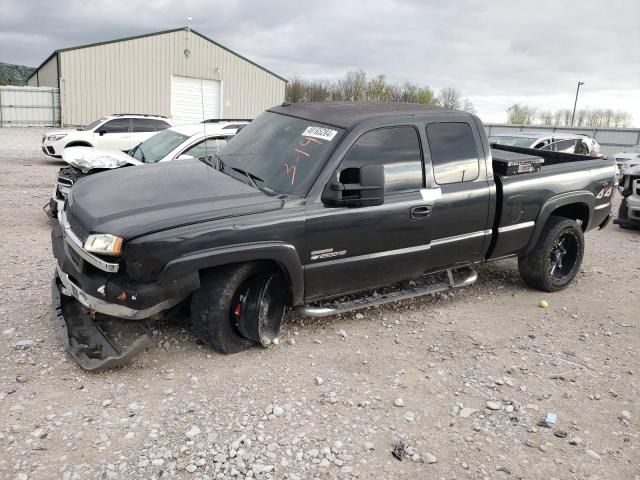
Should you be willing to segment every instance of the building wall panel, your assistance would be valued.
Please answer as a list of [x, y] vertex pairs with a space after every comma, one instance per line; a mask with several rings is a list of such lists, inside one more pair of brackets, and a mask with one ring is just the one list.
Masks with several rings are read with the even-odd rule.
[[[88, 123], [101, 116], [114, 113], [139, 113], [164, 115], [171, 117], [171, 75], [222, 81], [221, 117], [253, 118], [267, 108], [284, 101], [285, 82], [260, 68], [194, 33], [181, 30], [167, 33], [60, 52], [62, 120], [67, 125], [79, 125]], [[184, 52], [188, 47], [190, 53], [187, 57]]]

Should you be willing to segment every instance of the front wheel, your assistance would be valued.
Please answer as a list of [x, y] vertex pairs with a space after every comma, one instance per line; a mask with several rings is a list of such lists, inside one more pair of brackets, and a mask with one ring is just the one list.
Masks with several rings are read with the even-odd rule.
[[525, 256], [519, 258], [518, 265], [521, 278], [529, 286], [541, 290], [551, 292], [563, 289], [574, 279], [580, 268], [584, 254], [584, 235], [582, 230], [575, 221], [562, 217], [550, 216], [532, 252]]
[[201, 286], [193, 295], [191, 305], [192, 330], [200, 338], [220, 353], [236, 353], [247, 349], [256, 344], [268, 345], [278, 336], [288, 299], [288, 290], [286, 282], [281, 272], [275, 271], [267, 265], [259, 262], [225, 266], [201, 273]]

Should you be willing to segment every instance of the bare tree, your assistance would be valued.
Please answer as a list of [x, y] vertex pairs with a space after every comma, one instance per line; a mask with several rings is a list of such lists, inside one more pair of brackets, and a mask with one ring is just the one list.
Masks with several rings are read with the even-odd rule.
[[387, 85], [386, 80], [384, 75], [380, 75], [370, 80], [367, 84], [367, 90], [366, 92], [367, 100], [372, 101], [386, 101], [388, 92], [387, 91]]
[[462, 110], [469, 113], [475, 113], [475, 108], [472, 102], [469, 98], [465, 97], [462, 102]]
[[535, 117], [535, 109], [527, 106], [518, 104], [515, 104], [507, 109], [507, 123], [511, 124], [528, 125], [533, 124]]
[[286, 101], [291, 103], [295, 103], [300, 102], [304, 100], [304, 96], [305, 86], [304, 81], [297, 77], [294, 77], [286, 86], [285, 97]]
[[548, 110], [544, 111], [539, 113], [539, 118], [542, 124], [546, 126], [550, 126], [554, 125], [554, 121], [555, 117], [554, 113]]
[[454, 88], [446, 87], [441, 89], [438, 95], [438, 99], [441, 106], [448, 109], [460, 109], [462, 104], [461, 93], [460, 91]]
[[433, 90], [427, 86], [418, 88], [417, 97], [417, 103], [435, 106], [439, 105], [438, 100], [434, 94]]
[[362, 101], [365, 99], [366, 87], [367, 84], [366, 79], [366, 73], [362, 70], [353, 71], [347, 72], [344, 78], [338, 81], [334, 95], [337, 100], [350, 101]]

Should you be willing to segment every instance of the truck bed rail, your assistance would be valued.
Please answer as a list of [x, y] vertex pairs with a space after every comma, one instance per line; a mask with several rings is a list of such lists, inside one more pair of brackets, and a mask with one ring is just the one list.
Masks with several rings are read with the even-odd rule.
[[558, 164], [581, 161], [604, 159], [604, 157], [593, 157], [586, 155], [575, 154], [560, 152], [548, 151], [539, 149], [511, 146], [499, 144], [490, 144], [492, 150], [496, 150], [523, 154], [528, 157], [539, 157], [544, 159], [544, 165], [551, 165]]

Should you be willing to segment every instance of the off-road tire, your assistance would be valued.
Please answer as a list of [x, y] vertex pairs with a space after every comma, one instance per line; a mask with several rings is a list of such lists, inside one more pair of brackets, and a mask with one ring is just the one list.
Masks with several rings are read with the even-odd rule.
[[247, 263], [220, 267], [201, 273], [201, 287], [192, 295], [191, 311], [192, 330], [194, 334], [218, 352], [228, 354], [240, 352], [252, 347], [256, 343], [241, 336], [230, 320], [233, 299], [237, 290], [247, 279], [262, 270], [259, 263]]
[[[528, 255], [519, 257], [518, 262], [519, 273], [522, 279], [528, 286], [542, 291], [553, 292], [565, 288], [575, 277], [579, 271], [584, 254], [584, 233], [576, 221], [562, 217], [550, 216], [534, 248]], [[575, 240], [575, 258], [569, 271], [560, 278], [555, 277], [550, 273], [552, 266], [551, 258], [552, 252], [557, 242], [565, 235]]]

